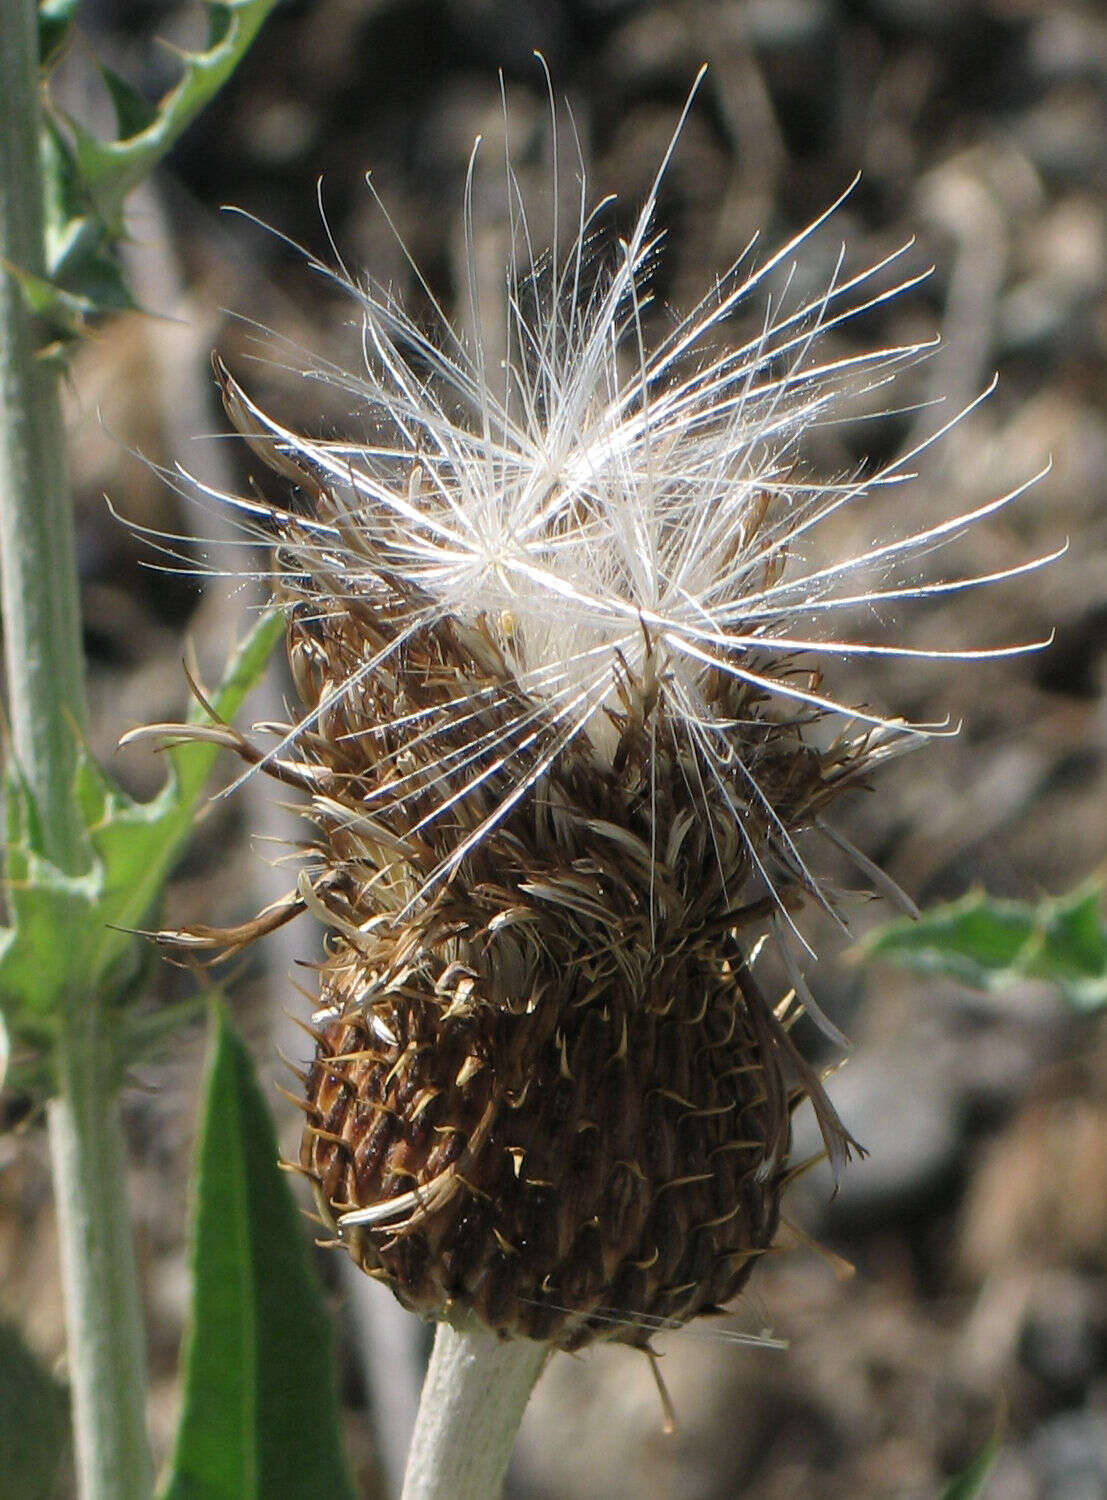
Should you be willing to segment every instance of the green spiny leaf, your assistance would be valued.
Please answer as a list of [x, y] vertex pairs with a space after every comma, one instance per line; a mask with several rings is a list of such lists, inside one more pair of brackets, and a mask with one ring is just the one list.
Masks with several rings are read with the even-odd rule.
[[46, 263], [51, 275], [55, 274], [66, 253], [66, 247], [73, 238], [72, 223], [84, 223], [93, 205], [81, 178], [78, 164], [71, 146], [55, 122], [47, 116], [44, 120], [39, 149], [39, 154], [43, 180], [43, 192]]
[[6, 1012], [14, 1040], [23, 1038], [24, 1022], [37, 1029], [48, 1017], [72, 982], [70, 938], [82, 932], [88, 907], [96, 898], [97, 874], [94, 868], [77, 878], [61, 871], [39, 852], [40, 832], [32, 798], [12, 758], [4, 766], [5, 833], [4, 885], [9, 925], [0, 929], [0, 1007]]
[[38, 11], [38, 49], [41, 68], [48, 70], [56, 60], [66, 40], [79, 0], [39, 0]]
[[116, 125], [120, 138], [127, 138], [140, 134], [157, 121], [157, 109], [128, 83], [99, 60], [97, 65], [110, 97], [116, 117]]
[[[96, 857], [103, 872], [102, 919], [92, 968], [99, 974], [110, 973], [130, 944], [129, 930], [137, 927], [147, 918], [191, 830], [197, 802], [219, 751], [215, 745], [192, 743], [174, 746], [168, 753], [171, 770], [164, 789], [148, 803], [137, 803], [114, 787], [87, 756], [79, 767], [76, 789]], [[283, 633], [283, 617], [272, 613], [262, 617], [227, 664], [222, 683], [210, 700], [217, 715], [229, 722], [263, 674], [273, 646]], [[206, 718], [203, 708], [194, 704], [189, 716], [194, 723]]]
[[[195, 807], [218, 750], [209, 744], [186, 744], [169, 751], [171, 771], [165, 787], [150, 803], [137, 803], [110, 782], [86, 753], [80, 757], [74, 790], [89, 837], [90, 869], [78, 878], [61, 873], [38, 853], [32, 804], [12, 765], [7, 768], [5, 879], [9, 925], [0, 929], [0, 1002], [14, 1041], [39, 1042], [49, 1034], [60, 1009], [90, 993], [122, 995], [136, 962], [132, 931], [147, 917], [191, 829]], [[263, 616], [229, 663], [212, 705], [221, 717], [231, 719], [262, 674], [271, 649], [284, 628], [280, 615]], [[198, 705], [192, 717], [204, 717]]]
[[15, 1037], [23, 1036], [23, 1020], [41, 1026], [69, 995], [75, 1000], [86, 991], [83, 961], [88, 955], [91, 925], [95, 918], [99, 885], [97, 870], [81, 877], [69, 877], [33, 851], [23, 851], [25, 877], [6, 886], [9, 925], [0, 931], [0, 1001]]
[[[117, 311], [133, 306], [119, 268], [110, 257], [88, 259], [79, 277], [87, 290], [80, 293], [69, 292], [55, 282], [9, 267], [20, 288], [26, 307], [60, 343], [73, 342], [84, 334], [89, 319], [106, 311]], [[53, 345], [47, 344], [39, 351], [40, 357], [50, 352]]]
[[212, 40], [206, 50], [181, 53], [183, 76], [155, 107], [147, 125], [115, 141], [100, 141], [76, 122], [70, 122], [80, 170], [106, 224], [118, 229], [124, 199], [149, 173], [234, 72], [276, 0], [226, 0], [210, 7]]
[[45, 278], [36, 278], [17, 272], [30, 311], [43, 318], [57, 337], [71, 342], [83, 333], [88, 318], [133, 306], [107, 228], [97, 214], [72, 148], [55, 123], [47, 119], [40, 140], [40, 158], [44, 192]]
[[257, 1500], [274, 1495], [296, 1496], [300, 1500], [354, 1500], [340, 1448], [330, 1328], [321, 1296], [307, 1260], [303, 1232], [286, 1180], [277, 1168], [277, 1141], [246, 1050], [216, 1005], [212, 1010], [212, 1041], [200, 1134], [192, 1248], [194, 1283], [192, 1325], [187, 1343], [184, 1400], [171, 1469], [161, 1500]]
[[232, 19], [231, 13], [227, 6], [219, 0], [208, 0], [206, 7], [208, 30], [207, 50], [212, 50], [220, 46], [226, 38]]
[[[209, 44], [205, 50], [181, 53], [183, 76], [156, 106], [150, 103], [111, 69], [98, 63], [116, 117], [117, 139], [102, 142], [77, 121], [67, 120], [67, 134], [48, 116], [43, 127], [41, 154], [44, 189], [46, 275], [41, 277], [13, 267], [28, 306], [43, 322], [54, 341], [45, 344], [41, 357], [61, 361], [94, 316], [134, 307], [114, 246], [123, 233], [123, 206], [128, 193], [144, 179], [235, 70], [276, 0], [221, 0], [209, 6]], [[55, 57], [68, 34], [77, 0], [42, 0], [39, 9], [40, 55], [46, 64]]]
[[1107, 1004], [1107, 928], [1100, 916], [1102, 887], [1099, 881], [1081, 886], [1065, 896], [1034, 903], [992, 900], [976, 892], [959, 901], [933, 908], [916, 921], [895, 921], [864, 938], [858, 950], [861, 959], [886, 961], [918, 973], [952, 978], [979, 989], [1000, 993], [1027, 979], [1052, 983], [1073, 1008], [1091, 1011]]

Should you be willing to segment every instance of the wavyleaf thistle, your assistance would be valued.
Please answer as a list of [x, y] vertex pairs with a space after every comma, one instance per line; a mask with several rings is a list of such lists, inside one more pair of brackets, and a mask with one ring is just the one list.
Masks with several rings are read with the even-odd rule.
[[[989, 583], [988, 576], [910, 583], [903, 565], [1015, 496], [837, 560], [818, 554], [820, 525], [906, 474], [913, 453], [869, 475], [820, 479], [805, 466], [803, 435], [835, 414], [840, 393], [881, 384], [920, 353], [917, 344], [822, 360], [820, 334], [912, 285], [883, 286], [892, 258], [767, 318], [755, 338], [727, 348], [727, 323], [818, 225], [752, 269], [752, 246], [693, 311], [651, 344], [645, 317], [659, 175], [632, 232], [604, 273], [596, 272], [583, 185], [572, 249], [533, 254], [525, 205], [508, 168], [513, 242], [502, 312], [506, 348], [485, 340], [472, 248], [471, 165], [465, 216], [470, 235], [469, 340], [441, 314], [432, 337], [383, 290], [322, 267], [355, 299], [362, 327], [363, 369], [310, 372], [349, 393], [365, 429], [357, 442], [311, 439], [280, 425], [217, 365], [226, 410], [255, 453], [293, 490], [286, 504], [230, 497], [246, 523], [276, 541], [277, 583], [301, 714], [266, 751], [225, 728], [209, 729], [273, 775], [304, 790], [314, 834], [294, 893], [247, 930], [183, 935], [193, 943], [232, 946], [306, 908], [327, 926], [302, 1155], [324, 1218], [358, 1263], [416, 1310], [572, 1348], [601, 1337], [646, 1344], [654, 1326], [687, 1320], [732, 1298], [775, 1236], [789, 1166], [790, 1112], [809, 1096], [836, 1167], [854, 1146], [788, 1031], [810, 997], [791, 948], [803, 903], [826, 902], [800, 844], [808, 834], [832, 836], [878, 884], [875, 867], [823, 823], [828, 805], [916, 728], [836, 701], [822, 682], [818, 655], [922, 654], [835, 635], [834, 622], [869, 607]], [[764, 992], [755, 957], [766, 936], [778, 944], [794, 986], [785, 998]]]

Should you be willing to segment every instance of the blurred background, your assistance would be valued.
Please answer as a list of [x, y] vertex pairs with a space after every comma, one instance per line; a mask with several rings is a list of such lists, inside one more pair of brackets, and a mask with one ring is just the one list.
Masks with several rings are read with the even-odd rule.
[[[125, 728], [182, 712], [185, 634], [211, 675], [259, 597], [251, 558], [217, 511], [173, 492], [155, 468], [179, 462], [211, 485], [241, 490], [250, 471], [219, 413], [207, 359], [216, 346], [255, 396], [290, 425], [358, 431], [348, 400], [290, 373], [306, 361], [260, 328], [353, 370], [359, 358], [355, 308], [285, 241], [220, 208], [235, 205], [331, 261], [317, 194], [343, 261], [426, 308], [396, 239], [364, 183], [366, 171], [436, 295], [464, 321], [462, 191], [474, 136], [485, 136], [474, 211], [480, 277], [497, 288], [505, 249], [504, 131], [540, 239], [551, 223], [550, 111], [538, 48], [553, 77], [565, 198], [577, 169], [569, 109], [594, 198], [617, 192], [612, 224], [625, 230], [650, 185], [700, 62], [709, 64], [661, 191], [658, 307], [688, 308], [760, 228], [765, 255], [863, 177], [802, 262], [812, 289], [826, 284], [842, 241], [853, 272], [908, 242], [902, 274], [937, 267], [926, 284], [833, 335], [827, 354], [942, 335], [942, 349], [814, 437], [811, 461], [830, 473], [908, 448], [1000, 374], [997, 392], [917, 464], [919, 480], [856, 506], [825, 539], [829, 558], [973, 507], [1053, 465], [1029, 495], [965, 534], [953, 563], [985, 572], [1073, 543], [1050, 569], [884, 619], [889, 635], [921, 647], [999, 644], [1057, 633], [1050, 649], [1004, 662], [831, 665], [834, 694], [919, 720], [964, 721], [961, 733], [895, 762], [837, 811], [836, 824], [924, 906], [980, 886], [1005, 897], [1060, 893], [1101, 868], [1107, 851], [1107, 383], [1107, 8], [1071, 0], [299, 0], [279, 6], [235, 79], [132, 208], [127, 256], [142, 315], [111, 320], [79, 353], [68, 398], [97, 753], [137, 792], [153, 793], [161, 777], [155, 756], [113, 749]], [[731, 1328], [788, 1340], [787, 1350], [738, 1346], [711, 1326], [657, 1339], [680, 1426], [669, 1436], [646, 1359], [622, 1348], [554, 1358], [530, 1407], [509, 1484], [513, 1500], [702, 1500], [932, 1496], [1004, 1424], [993, 1495], [1004, 1500], [1099, 1500], [1107, 1495], [1107, 1031], [1031, 985], [1001, 1001], [851, 963], [834, 929], [811, 922], [813, 993], [856, 1044], [830, 1090], [869, 1159], [851, 1166], [836, 1196], [817, 1171], [796, 1183], [786, 1233], [734, 1311]], [[188, 1285], [183, 1249], [201, 1034], [181, 1035], [164, 1064], [142, 1068], [129, 1108], [133, 1202], [147, 1300], [156, 1441], [163, 1455], [175, 1418], [175, 1371]], [[319, 1255], [339, 1326], [349, 1445], [367, 1498], [394, 1493], [427, 1335], [333, 1256]], [[295, 821], [253, 783], [212, 805], [169, 895], [171, 923], [242, 920], [287, 886], [279, 841], [295, 838]], [[41, 1353], [59, 1359], [64, 1340], [44, 1139], [32, 1128], [0, 1141], [0, 1306], [21, 1316]], [[232, 974], [233, 1009], [270, 1083], [285, 1082], [275, 1051], [304, 1056], [294, 1022], [318, 934], [295, 926]], [[185, 45], [199, 34], [198, 6], [87, 0], [80, 19], [97, 52], [153, 98], [175, 79], [175, 62], [154, 36]], [[168, 573], [105, 505], [104, 494], [130, 522], [185, 536], [185, 573]], [[64, 104], [93, 121], [100, 107], [78, 48], [55, 85]], [[196, 978], [155, 960], [150, 973], [162, 1000], [192, 993]], [[882, 902], [846, 903], [856, 934], [892, 914]], [[281, 717], [286, 685], [275, 679], [253, 717]], [[295, 1122], [270, 1087], [290, 1156], [297, 1153]], [[813, 1126], [799, 1120], [799, 1149], [816, 1147]]]

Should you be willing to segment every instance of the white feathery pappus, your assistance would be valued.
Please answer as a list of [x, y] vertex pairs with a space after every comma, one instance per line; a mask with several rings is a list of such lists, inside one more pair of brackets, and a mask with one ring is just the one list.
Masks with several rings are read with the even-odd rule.
[[[944, 726], [915, 724], [836, 699], [821, 677], [827, 658], [999, 658], [1045, 643], [933, 650], [850, 633], [859, 614], [1003, 582], [1050, 560], [939, 578], [916, 572], [921, 558], [1014, 501], [1034, 480], [964, 512], [834, 558], [820, 543], [835, 516], [912, 477], [912, 463], [973, 408], [953, 413], [891, 463], [828, 478], [813, 471], [806, 440], [842, 415], [844, 397], [879, 389], [931, 346], [914, 342], [825, 357], [826, 334], [914, 288], [926, 273], [895, 276], [907, 246], [857, 274], [837, 269], [818, 295], [793, 294], [790, 269], [841, 203], [759, 263], [753, 241], [696, 306], [655, 336], [650, 272], [663, 248], [656, 204], [694, 89], [636, 221], [598, 272], [593, 245], [604, 204], [590, 209], [582, 156], [570, 247], [562, 249], [555, 155], [552, 248], [540, 250], [508, 156], [509, 241], [497, 348], [485, 331], [474, 229], [475, 146], [464, 192], [469, 337], [458, 331], [408, 257], [434, 322], [427, 331], [385, 287], [306, 257], [354, 303], [362, 345], [356, 373], [316, 359], [299, 373], [343, 393], [358, 416], [357, 438], [305, 437], [265, 412], [217, 361], [225, 408], [252, 450], [294, 491], [287, 504], [199, 489], [276, 547], [275, 590], [288, 618], [289, 658], [303, 713], [265, 752], [225, 725], [171, 731], [215, 739], [305, 793], [316, 834], [294, 892], [245, 928], [175, 933], [174, 941], [229, 951], [305, 909], [328, 926], [301, 1162], [315, 1183], [321, 1214], [360, 1265], [428, 1316], [462, 1304], [495, 1329], [573, 1347], [600, 1337], [639, 1342], [733, 1297], [777, 1232], [795, 1104], [810, 1097], [835, 1171], [855, 1146], [788, 1030], [803, 1010], [839, 1045], [845, 1038], [817, 1006], [794, 955], [795, 913], [811, 897], [834, 910], [800, 847], [807, 834], [824, 835], [881, 891], [906, 902], [890, 880], [824, 820], [825, 808], [883, 758]], [[752, 967], [771, 936], [792, 988], [772, 1003]], [[757, 333], [727, 343], [736, 314], [760, 303]]]
[[[297, 485], [325, 488], [343, 524], [300, 525], [291, 565], [325, 563], [335, 586], [334, 608], [400, 579], [408, 616], [386, 648], [391, 656], [415, 633], [445, 619], [489, 633], [518, 691], [515, 714], [491, 735], [478, 733], [478, 706], [462, 694], [452, 708], [452, 728], [474, 727], [444, 765], [440, 816], [466, 786], [509, 769], [509, 793], [490, 815], [494, 822], [530, 791], [569, 743], [585, 741], [600, 759], [619, 754], [612, 712], [636, 716], [646, 734], [687, 740], [704, 780], [730, 804], [739, 831], [754, 808], [771, 826], [768, 848], [749, 847], [770, 893], [778, 860], [812, 892], [816, 886], [741, 748], [738, 724], [704, 696], [704, 682], [722, 672], [749, 688], [766, 711], [802, 719], [832, 715], [866, 740], [868, 756], [946, 727], [912, 724], [834, 700], [804, 666], [827, 657], [885, 656], [984, 659], [1035, 649], [1041, 641], [987, 648], [937, 649], [836, 635], [835, 619], [872, 607], [998, 583], [1052, 560], [1044, 557], [991, 573], [912, 584], [909, 562], [1016, 500], [1039, 476], [971, 511], [840, 559], [820, 556], [818, 526], [879, 488], [911, 480], [911, 463], [973, 408], [953, 414], [913, 449], [870, 474], [819, 478], [805, 472], [803, 440], [813, 426], [835, 419], [843, 396], [884, 383], [931, 346], [914, 343], [823, 361], [819, 341], [831, 329], [913, 288], [929, 273], [880, 284], [909, 246], [786, 310], [767, 297], [761, 332], [735, 348], [721, 342], [734, 309], [747, 306], [777, 269], [792, 263], [848, 194], [775, 253], [754, 266], [754, 242], [657, 344], [647, 346], [643, 315], [662, 235], [655, 223], [658, 190], [701, 78], [702, 69], [638, 219], [605, 275], [595, 275], [588, 244], [604, 203], [589, 209], [582, 162], [573, 245], [559, 254], [557, 204], [552, 249], [535, 249], [522, 196], [508, 159], [512, 241], [500, 316], [508, 338], [502, 358], [484, 346], [473, 243], [473, 181], [480, 141], [471, 156], [465, 199], [472, 340], [462, 338], [420, 278], [439, 325], [428, 333], [384, 290], [307, 256], [314, 270], [339, 283], [358, 304], [364, 363], [355, 374], [322, 363], [303, 373], [347, 391], [371, 437], [362, 441], [316, 439], [296, 434], [259, 409], [224, 369], [220, 376], [226, 404], [240, 430]], [[252, 522], [281, 526], [281, 514], [259, 501], [219, 495]], [[446, 877], [467, 852], [462, 843], [436, 876]], [[415, 719], [402, 727], [413, 736], [439, 731]], [[404, 799], [402, 776], [387, 794]]]

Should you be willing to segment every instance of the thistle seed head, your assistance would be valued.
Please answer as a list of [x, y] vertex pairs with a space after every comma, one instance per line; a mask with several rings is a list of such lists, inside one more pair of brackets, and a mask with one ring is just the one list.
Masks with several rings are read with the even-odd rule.
[[[305, 790], [315, 834], [295, 894], [257, 928], [308, 908], [328, 927], [302, 1156], [326, 1219], [357, 1262], [414, 1308], [573, 1348], [598, 1337], [646, 1343], [653, 1327], [709, 1310], [735, 1294], [776, 1232], [794, 1104], [810, 1096], [836, 1167], [853, 1146], [788, 1032], [801, 1007], [817, 1012], [789, 949], [797, 911], [810, 898], [829, 904], [801, 847], [835, 797], [922, 728], [836, 701], [821, 680], [820, 655], [919, 654], [834, 632], [859, 607], [973, 587], [993, 575], [912, 584], [904, 565], [1015, 496], [842, 559], [819, 555], [819, 526], [876, 488], [903, 481], [919, 449], [867, 476], [816, 478], [805, 465], [804, 434], [834, 415], [841, 391], [885, 383], [920, 345], [822, 360], [819, 334], [914, 284], [884, 285], [888, 261], [767, 314], [758, 336], [727, 348], [726, 324], [819, 225], [755, 267], [752, 245], [693, 311], [651, 345], [645, 323], [658, 182], [606, 274], [594, 274], [583, 175], [573, 248], [533, 254], [525, 205], [508, 167], [513, 249], [505, 277], [506, 350], [486, 345], [471, 250], [470, 342], [446, 320], [429, 335], [382, 289], [315, 264], [353, 296], [361, 322], [364, 363], [356, 375], [318, 366], [310, 374], [350, 393], [365, 429], [357, 443], [300, 436], [260, 409], [220, 364], [217, 373], [233, 424], [293, 492], [285, 505], [222, 496], [277, 545], [277, 578], [301, 713], [266, 753], [237, 738], [244, 757]], [[763, 994], [753, 963], [766, 934], [780, 942], [795, 988], [779, 1002]], [[874, 880], [874, 866], [832, 834]], [[472, 242], [471, 166], [465, 217]]]

